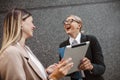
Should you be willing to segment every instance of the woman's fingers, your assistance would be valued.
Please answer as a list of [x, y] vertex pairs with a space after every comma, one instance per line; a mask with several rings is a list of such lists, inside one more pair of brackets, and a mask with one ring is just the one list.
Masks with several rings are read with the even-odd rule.
[[55, 78], [56, 80], [61, 78], [66, 75], [73, 65], [72, 61], [71, 63], [72, 59], [73, 58], [69, 58], [66, 60], [62, 60], [62, 62], [60, 62], [57, 66], [57, 67], [49, 76], [49, 78], [53, 78], [51, 79]]
[[64, 66], [70, 62], [71, 60], [72, 62], [72, 58], [68, 58], [68, 59], [63, 61], [60, 63], [59, 63], [57, 67], [60, 68], [63, 66]]
[[64, 75], [66, 75], [68, 72], [73, 66], [73, 62], [69, 62], [72, 61], [72, 58], [69, 58], [62, 63], [61, 64], [59, 68], [59, 71]]
[[53, 63], [55, 64], [49, 66], [46, 70], [49, 74], [53, 72], [57, 67], [57, 63]]
[[60, 68], [60, 70], [65, 76], [67, 74], [69, 70], [73, 67], [73, 62], [71, 62], [66, 65]]

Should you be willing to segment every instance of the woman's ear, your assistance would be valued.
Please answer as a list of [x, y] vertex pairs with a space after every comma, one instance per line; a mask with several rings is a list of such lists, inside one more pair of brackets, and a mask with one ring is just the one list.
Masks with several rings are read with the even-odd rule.
[[24, 21], [22, 21], [21, 24], [21, 29], [23, 29], [24, 23]]
[[25, 25], [25, 21], [21, 21], [21, 26], [24, 27]]

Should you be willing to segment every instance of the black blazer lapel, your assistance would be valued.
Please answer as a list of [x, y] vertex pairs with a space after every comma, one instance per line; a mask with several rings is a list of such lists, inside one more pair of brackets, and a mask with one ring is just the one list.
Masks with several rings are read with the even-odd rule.
[[65, 46], [70, 45], [69, 40], [69, 38], [68, 38], [65, 43]]
[[61, 47], [59, 48], [64, 47], [68, 45], [70, 45], [69, 40], [69, 38], [58, 46]]
[[87, 39], [86, 35], [82, 34], [81, 35], [81, 42], [86, 42], [87, 40]]

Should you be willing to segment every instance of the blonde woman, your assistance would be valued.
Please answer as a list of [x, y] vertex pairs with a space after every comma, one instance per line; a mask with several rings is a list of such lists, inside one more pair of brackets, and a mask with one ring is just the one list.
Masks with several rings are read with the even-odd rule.
[[[68, 71], [73, 65], [72, 61], [71, 63], [71, 58], [62, 61], [55, 65], [50, 66], [45, 70], [43, 66], [35, 56], [27, 45], [25, 45], [26, 40], [31, 37], [33, 36], [33, 32], [35, 28], [34, 23], [33, 25], [33, 20], [32, 15], [28, 12], [26, 10], [22, 9], [15, 8], [7, 14], [4, 20], [3, 40], [2, 45], [0, 52], [0, 80], [57, 80], [61, 78], [66, 75]], [[50, 73], [52, 74], [48, 75], [47, 74], [46, 70]]]

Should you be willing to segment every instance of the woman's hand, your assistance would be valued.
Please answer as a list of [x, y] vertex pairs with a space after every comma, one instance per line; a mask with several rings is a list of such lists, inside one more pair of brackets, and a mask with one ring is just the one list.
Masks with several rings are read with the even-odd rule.
[[68, 72], [73, 66], [73, 62], [71, 62], [72, 58], [68, 58], [70, 59], [60, 61], [58, 65], [57, 63], [57, 67], [49, 76], [49, 78], [53, 80], [57, 80], [65, 76], [65, 74], [66, 76]]
[[57, 63], [53, 63], [55, 64], [49, 66], [46, 70], [47, 73], [50, 74], [56, 69], [58, 64]]

